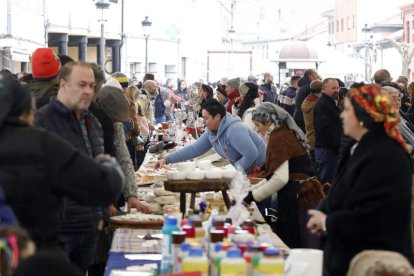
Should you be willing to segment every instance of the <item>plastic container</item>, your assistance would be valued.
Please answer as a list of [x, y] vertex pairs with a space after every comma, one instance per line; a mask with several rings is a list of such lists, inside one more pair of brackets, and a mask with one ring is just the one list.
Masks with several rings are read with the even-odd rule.
[[256, 235], [255, 224], [253, 220], [249, 219], [246, 220], [242, 223], [241, 228], [243, 230], [245, 230], [254, 235]]
[[259, 262], [258, 268], [257, 272], [261, 275], [266, 276], [280, 276], [284, 275], [285, 262], [279, 250], [274, 248], [269, 248], [264, 251], [264, 252], [262, 257]]
[[240, 249], [236, 248], [230, 248], [227, 252], [227, 257], [221, 260], [220, 268], [221, 272], [220, 276], [223, 276], [246, 275], [247, 271], [247, 264], [245, 260], [242, 256], [242, 253]]
[[163, 236], [162, 243], [162, 252], [163, 256], [171, 256], [172, 232], [175, 231], [180, 231], [180, 229], [178, 225], [177, 224], [177, 218], [174, 216], [167, 216], [165, 219], [164, 226], [163, 224], [162, 231]]
[[183, 272], [201, 272], [203, 276], [208, 276], [208, 262], [207, 257], [203, 255], [203, 250], [200, 248], [191, 248], [189, 252], [189, 255], [183, 260], [182, 269]]
[[197, 217], [198, 218], [193, 218], [193, 220], [191, 222], [192, 227], [195, 229], [195, 237], [198, 241], [201, 244], [205, 243], [205, 232], [202, 225], [202, 221]]
[[185, 232], [179, 231], [176, 231], [172, 232], [172, 243], [171, 262], [171, 266], [172, 266], [171, 270], [173, 273], [177, 273], [181, 272], [181, 265], [179, 262], [179, 258], [181, 254], [181, 246], [185, 239]]
[[180, 273], [182, 270], [182, 265], [183, 261], [188, 255], [189, 251], [191, 247], [191, 244], [187, 242], [183, 242], [181, 245], [181, 249], [177, 259], [178, 263], [178, 267], [173, 269], [173, 270], [177, 269]]
[[207, 257], [210, 259], [214, 254], [215, 250], [215, 245], [220, 242], [223, 242], [224, 236], [224, 232], [225, 231], [212, 229], [210, 232], [210, 235], [208, 247], [208, 253]]
[[249, 245], [246, 250], [243, 256], [246, 261], [247, 265], [247, 275], [253, 275], [253, 262], [256, 261], [256, 266], [257, 266], [259, 261], [258, 257], [261, 254], [258, 249], [258, 246], [253, 245]]
[[211, 264], [210, 268], [211, 274], [213, 276], [220, 276], [221, 270], [220, 272], [220, 268], [221, 260], [226, 257], [225, 244], [219, 242], [214, 245], [214, 254], [213, 252], [210, 261], [211, 259]]

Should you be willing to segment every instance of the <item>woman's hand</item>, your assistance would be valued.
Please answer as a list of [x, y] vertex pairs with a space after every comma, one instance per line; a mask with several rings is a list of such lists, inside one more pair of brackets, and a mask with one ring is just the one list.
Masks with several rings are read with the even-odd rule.
[[327, 216], [322, 212], [318, 210], [308, 210], [308, 214], [310, 218], [307, 224], [307, 228], [311, 231], [312, 234], [319, 236], [325, 235], [326, 233], [325, 221]]
[[158, 159], [157, 163], [156, 163], [154, 168], [157, 169], [162, 168], [166, 163], [165, 159], [163, 158], [159, 160]]

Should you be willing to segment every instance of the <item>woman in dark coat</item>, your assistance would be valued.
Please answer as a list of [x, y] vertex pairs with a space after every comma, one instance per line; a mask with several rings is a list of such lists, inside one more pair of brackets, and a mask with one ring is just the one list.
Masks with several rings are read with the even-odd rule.
[[122, 188], [123, 175], [114, 159], [103, 156], [96, 157], [95, 161], [71, 147], [70, 145], [53, 135], [47, 132], [31, 127], [34, 121], [35, 105], [30, 93], [15, 80], [7, 78], [0, 81], [0, 184], [4, 191], [7, 203], [11, 206], [22, 227], [26, 228], [39, 249], [58, 249], [58, 235], [60, 216], [59, 206], [61, 197], [66, 196], [83, 204], [93, 206], [107, 206], [118, 197]]
[[331, 276], [337, 276], [346, 275], [351, 259], [362, 250], [373, 249], [396, 251], [410, 259], [410, 219], [411, 197], [411, 177], [412, 173], [408, 154], [409, 150], [400, 133], [398, 127], [399, 118], [398, 111], [392, 107], [387, 97], [378, 85], [362, 85], [351, 89], [349, 96], [345, 98], [344, 110], [341, 114], [343, 125], [344, 133], [354, 139], [348, 143], [339, 160], [336, 176], [332, 189], [319, 210], [309, 210], [311, 217], [308, 223], [308, 227], [314, 234], [327, 236], [324, 250], [325, 266]]

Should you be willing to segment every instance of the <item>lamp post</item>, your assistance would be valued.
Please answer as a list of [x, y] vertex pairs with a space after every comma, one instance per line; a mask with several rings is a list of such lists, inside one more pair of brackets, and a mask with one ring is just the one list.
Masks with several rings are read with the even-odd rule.
[[368, 65], [369, 59], [369, 34], [371, 31], [371, 29], [365, 23], [365, 25], [361, 30], [364, 34], [365, 42], [364, 40], [365, 46], [365, 82], [369, 82], [368, 70], [369, 64]]
[[232, 25], [229, 31], [228, 29], [228, 37], [230, 41], [230, 46], [229, 63], [229, 68], [228, 72], [229, 76], [233, 73], [232, 70], [232, 63], [233, 47], [233, 43], [236, 31], [234, 29]]
[[106, 0], [98, 0], [95, 4], [100, 14], [101, 30], [100, 43], [99, 48], [98, 63], [105, 72], [105, 62], [104, 58], [105, 54], [105, 46], [104, 27], [104, 10], [108, 9], [110, 5], [110, 3]]
[[148, 16], [145, 16], [145, 18], [141, 23], [143, 28], [143, 32], [145, 39], [145, 73], [148, 73], [148, 39], [150, 35], [150, 28], [152, 24], [152, 22], [148, 20]]

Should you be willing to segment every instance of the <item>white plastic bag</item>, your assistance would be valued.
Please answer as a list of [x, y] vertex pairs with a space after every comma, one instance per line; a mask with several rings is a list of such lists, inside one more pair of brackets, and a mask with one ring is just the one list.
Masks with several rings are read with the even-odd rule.
[[246, 207], [242, 204], [243, 200], [248, 194], [251, 185], [246, 175], [242, 170], [238, 170], [235, 176], [230, 183], [229, 188], [231, 194], [236, 204], [232, 206], [228, 212], [227, 217], [232, 219], [232, 224], [238, 226], [242, 223], [249, 218], [250, 214]]

